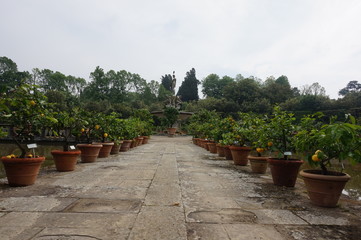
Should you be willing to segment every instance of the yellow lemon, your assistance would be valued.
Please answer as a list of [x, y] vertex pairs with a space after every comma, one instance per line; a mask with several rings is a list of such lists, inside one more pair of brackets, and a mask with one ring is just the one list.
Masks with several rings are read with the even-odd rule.
[[268, 144], [266, 144], [270, 147], [274, 145], [273, 144], [272, 142], [268, 142]]
[[32, 154], [28, 154], [27, 156], [28, 158], [32, 158], [34, 156]]
[[34, 100], [32, 100], [28, 103], [30, 103], [30, 105], [34, 106], [36, 103]]
[[260, 153], [265, 151], [264, 150], [263, 148], [262, 148], [256, 148], [256, 151]]
[[84, 132], [86, 130], [83, 128], [82, 127], [81, 132]]
[[317, 150], [315, 153], [315, 155], [316, 155], [321, 152], [323, 152], [321, 150]]
[[312, 156], [312, 160], [316, 162], [320, 161], [320, 160], [316, 154]]
[[7, 155], [6, 158], [12, 158], [11, 155]]
[[106, 138], [108, 137], [108, 134], [106, 133], [105, 132], [103, 136], [105, 137], [103, 138]]
[[100, 127], [100, 125], [95, 125], [95, 129], [98, 130]]

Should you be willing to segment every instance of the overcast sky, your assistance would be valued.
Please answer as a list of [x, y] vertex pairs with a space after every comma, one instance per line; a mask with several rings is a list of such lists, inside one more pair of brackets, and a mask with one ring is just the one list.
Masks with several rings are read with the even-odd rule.
[[161, 75], [170, 74], [175, 69], [178, 87], [186, 74], [192, 68], [196, 68], [196, 77], [200, 80], [212, 73], [234, 77], [238, 74], [248, 77], [252, 75], [264, 80], [270, 76], [286, 75], [294, 88], [318, 82], [326, 89], [326, 94], [333, 98], [338, 98], [337, 92], [353, 79], [361, 82], [361, 0], [355, 0], [117, 0], [0, 0], [0, 56], [5, 56], [16, 62], [20, 71], [30, 71], [34, 68], [49, 69], [89, 80], [89, 75], [98, 65], [105, 70], [124, 70], [139, 74], [148, 81], [153, 80], [160, 81]]

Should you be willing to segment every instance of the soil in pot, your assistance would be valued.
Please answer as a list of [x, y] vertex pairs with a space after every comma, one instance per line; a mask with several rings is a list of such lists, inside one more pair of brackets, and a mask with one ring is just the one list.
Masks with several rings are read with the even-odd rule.
[[121, 145], [120, 152], [125, 152], [129, 150], [132, 143], [132, 140], [124, 140], [122, 144]]
[[8, 181], [9, 185], [14, 187], [25, 186], [33, 185], [37, 178], [41, 165], [44, 161], [46, 157], [30, 158], [12, 158], [2, 157], [1, 160], [4, 166]]
[[53, 157], [57, 171], [63, 172], [68, 171], [73, 171], [75, 168], [77, 161], [78, 157], [81, 153], [81, 151], [80, 150], [70, 151], [52, 150], [51, 153]]
[[232, 146], [228, 147], [230, 148], [233, 160], [235, 165], [237, 165], [246, 166], [248, 162], [248, 156], [251, 150], [251, 148], [249, 147], [243, 147]]
[[99, 154], [99, 152], [103, 145], [101, 144], [78, 144], [77, 146], [78, 148], [81, 152], [81, 162], [84, 163], [88, 163], [95, 162]]
[[279, 186], [294, 187], [297, 179], [299, 169], [303, 162], [302, 160], [290, 159], [288, 160], [272, 158], [268, 158], [267, 160], [269, 164], [273, 181], [274, 184]]
[[343, 190], [346, 184], [351, 178], [348, 174], [344, 173], [329, 171], [329, 175], [323, 175], [321, 170], [303, 170], [299, 173], [303, 178], [304, 181], [312, 204], [323, 207], [336, 207]]
[[262, 157], [248, 156], [248, 158], [250, 162], [251, 168], [253, 173], [263, 174], [266, 173], [268, 165], [267, 158], [268, 157]]

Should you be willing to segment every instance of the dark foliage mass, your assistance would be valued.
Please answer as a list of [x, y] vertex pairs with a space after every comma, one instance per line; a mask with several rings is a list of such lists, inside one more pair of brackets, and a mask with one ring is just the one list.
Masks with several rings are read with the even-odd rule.
[[[210, 74], [201, 81], [196, 78], [196, 71], [193, 67], [186, 75], [179, 88], [177, 94], [183, 102], [182, 110], [196, 112], [202, 109], [214, 110], [225, 116], [237, 116], [237, 112], [251, 112], [263, 114], [271, 112], [274, 105], [280, 105], [283, 109], [294, 112], [296, 116], [320, 111], [332, 115], [340, 115], [351, 113], [357, 117], [361, 116], [361, 83], [355, 80], [350, 81], [344, 88], [339, 91], [340, 99], [334, 100], [325, 95], [325, 89], [317, 83], [298, 88], [292, 87], [287, 76], [281, 76], [277, 78], [271, 76], [264, 80], [251, 76], [246, 78], [239, 74], [234, 78], [227, 76], [220, 77], [216, 74]], [[68, 106], [77, 106], [87, 109], [105, 113], [118, 112], [124, 117], [131, 116], [136, 109], [147, 109], [151, 111], [163, 109], [168, 97], [175, 94], [173, 79], [171, 74], [162, 75], [159, 82], [155, 80], [147, 81], [138, 74], [129, 72], [125, 70], [112, 70], [106, 71], [98, 66], [90, 75], [90, 81], [74, 76], [66, 75], [60, 72], [47, 69], [34, 68], [31, 72], [19, 71], [16, 63], [8, 57], [0, 57], [0, 93], [9, 92], [14, 87], [22, 83], [37, 84], [50, 102], [55, 104], [60, 110]], [[198, 85], [203, 94], [204, 98], [199, 100]]]

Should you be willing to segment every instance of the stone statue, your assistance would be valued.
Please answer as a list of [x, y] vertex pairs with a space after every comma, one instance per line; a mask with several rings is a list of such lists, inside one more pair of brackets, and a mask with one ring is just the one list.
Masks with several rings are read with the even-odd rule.
[[176, 96], [175, 93], [176, 82], [175, 71], [173, 71], [172, 79], [172, 83], [171, 88], [173, 95], [168, 97], [168, 98], [165, 102], [165, 106], [167, 107], [171, 107], [175, 108], [179, 110], [181, 108], [181, 104], [182, 102], [180, 98], [180, 96]]

